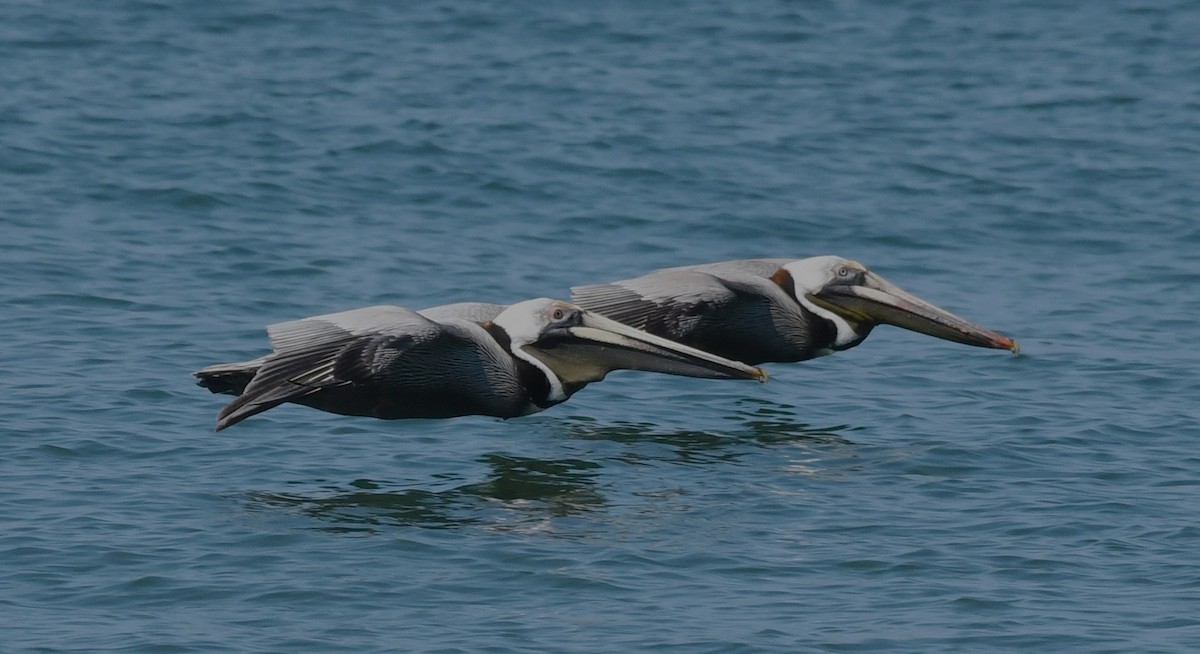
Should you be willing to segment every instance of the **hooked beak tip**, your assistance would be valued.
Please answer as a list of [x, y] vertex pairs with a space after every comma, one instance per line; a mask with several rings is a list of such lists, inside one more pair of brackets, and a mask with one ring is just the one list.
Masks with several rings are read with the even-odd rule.
[[832, 309], [836, 311], [838, 307], [866, 317], [870, 322], [895, 325], [910, 330], [943, 339], [980, 347], [1009, 350], [1015, 354], [1019, 353], [1019, 343], [1007, 336], [971, 323], [915, 296], [872, 273], [865, 284], [833, 289], [833, 296], [825, 298], [825, 302], [833, 305]]

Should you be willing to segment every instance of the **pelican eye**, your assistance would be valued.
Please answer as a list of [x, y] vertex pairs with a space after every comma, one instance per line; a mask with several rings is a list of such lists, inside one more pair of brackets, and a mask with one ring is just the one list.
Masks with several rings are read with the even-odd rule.
[[837, 272], [837, 275], [842, 278], [847, 278], [851, 276], [851, 271], [849, 267], [845, 266], [840, 266]]
[[567, 312], [562, 308], [556, 308], [552, 311], [551, 316], [552, 320], [557, 321], [564, 320], [567, 316]]

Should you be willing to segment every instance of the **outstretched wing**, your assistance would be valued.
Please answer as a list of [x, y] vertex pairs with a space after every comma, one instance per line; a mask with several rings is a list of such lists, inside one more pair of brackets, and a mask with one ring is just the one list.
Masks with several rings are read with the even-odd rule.
[[674, 340], [685, 341], [700, 327], [705, 319], [728, 309], [745, 298], [744, 294], [725, 280], [705, 272], [689, 269], [669, 269], [633, 279], [604, 284], [573, 287], [572, 300], [581, 306], [633, 327]]
[[217, 430], [221, 430], [249, 417], [285, 402], [294, 401], [323, 390], [354, 384], [371, 383], [387, 373], [395, 360], [413, 347], [430, 342], [443, 336], [443, 326], [413, 311], [399, 307], [375, 306], [272, 325], [267, 329], [275, 353], [266, 357], [255, 375], [239, 397], [224, 408], [218, 416]]
[[572, 298], [577, 304], [630, 326], [716, 354], [751, 364], [769, 361], [799, 360], [803, 355], [794, 353], [793, 335], [807, 335], [794, 300], [771, 278], [781, 260], [740, 260], [660, 270], [635, 279], [572, 288]]

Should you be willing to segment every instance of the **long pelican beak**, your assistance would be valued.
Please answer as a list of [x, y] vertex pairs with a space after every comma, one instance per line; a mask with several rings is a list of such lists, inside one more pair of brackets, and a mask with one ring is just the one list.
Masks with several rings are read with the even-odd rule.
[[532, 344], [524, 346], [525, 350], [545, 363], [565, 382], [572, 385], [581, 385], [602, 379], [608, 372], [620, 369], [636, 370], [694, 377], [725, 379], [755, 379], [766, 383], [768, 374], [761, 369], [646, 333], [589, 311], [583, 311], [580, 324]]
[[1016, 354], [1020, 349], [1016, 341], [1000, 333], [981, 327], [912, 295], [873, 272], [867, 271], [859, 284], [831, 284], [809, 297], [816, 303], [849, 319], [868, 324], [889, 324], [943, 339], [974, 346], [1009, 350]]

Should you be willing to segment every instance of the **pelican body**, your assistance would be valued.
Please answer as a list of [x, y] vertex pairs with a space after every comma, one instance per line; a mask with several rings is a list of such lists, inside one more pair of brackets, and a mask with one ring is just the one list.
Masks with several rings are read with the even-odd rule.
[[590, 382], [599, 381], [611, 370], [632, 369], [695, 377], [765, 379], [764, 371], [639, 331], [566, 302], [541, 298], [508, 306], [480, 303], [444, 305], [418, 312], [395, 306], [376, 306], [281, 323], [267, 327], [273, 353], [248, 362], [211, 366], [194, 373], [200, 384], [214, 392], [239, 395], [218, 414], [217, 431], [288, 401], [335, 413], [389, 419], [487, 415], [507, 418], [532, 414], [564, 401]]
[[574, 287], [571, 298], [579, 305], [633, 327], [722, 356], [752, 364], [801, 361], [854, 347], [862, 342], [876, 325], [889, 324], [951, 341], [981, 347], [1018, 351], [1017, 343], [1006, 336], [971, 323], [914, 296], [855, 262], [832, 255], [801, 259], [749, 259], [664, 269], [641, 277], [604, 284]]

